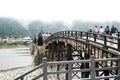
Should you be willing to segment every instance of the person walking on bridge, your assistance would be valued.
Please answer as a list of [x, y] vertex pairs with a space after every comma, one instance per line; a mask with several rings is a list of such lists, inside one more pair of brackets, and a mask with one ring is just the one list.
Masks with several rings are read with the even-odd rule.
[[105, 29], [105, 33], [106, 35], [110, 35], [110, 29], [108, 25]]
[[112, 32], [110, 32], [113, 37], [117, 37], [117, 35], [118, 29], [116, 27], [112, 26], [111, 31]]
[[95, 26], [94, 31], [93, 29], [94, 33], [98, 33], [99, 31], [97, 26]]
[[[104, 33], [105, 31], [105, 35], [110, 35], [110, 29], [108, 25], [107, 28], [106, 26]], [[108, 36], [107, 39], [109, 39]]]
[[104, 33], [104, 29], [102, 25], [99, 30], [100, 36], [102, 40]]
[[[117, 37], [118, 29], [112, 25], [112, 27], [110, 33], [113, 37]], [[112, 39], [115, 41], [115, 38]]]
[[93, 31], [95, 34], [93, 34], [97, 37], [98, 37], [97, 33], [99, 32], [98, 27], [96, 25]]

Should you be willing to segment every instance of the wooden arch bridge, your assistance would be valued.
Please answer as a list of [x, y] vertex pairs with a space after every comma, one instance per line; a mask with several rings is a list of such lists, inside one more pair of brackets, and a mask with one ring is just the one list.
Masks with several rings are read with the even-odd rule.
[[[118, 31], [117, 37], [114, 37], [106, 35], [102, 35], [88, 32], [80, 31], [62, 31], [53, 34], [44, 41], [44, 49], [40, 47], [35, 43], [33, 46], [32, 53], [38, 57], [41, 64], [37, 67], [30, 71], [22, 75], [15, 79], [15, 80], [22, 79], [28, 74], [41, 67], [42, 65], [43, 69], [43, 74], [40, 75], [32, 79], [35, 80], [40, 79], [38, 78], [42, 77], [44, 78], [39, 80], [51, 80], [49, 79], [48, 78], [48, 74], [55, 74], [58, 76], [63, 73], [65, 73], [64, 79], [53, 79], [56, 80], [74, 80], [74, 76], [75, 77], [79, 80], [120, 80], [120, 36], [119, 38], [120, 34]], [[49, 67], [52, 69], [56, 69], [56, 72], [50, 72], [46, 70], [48, 65], [50, 65]], [[43, 57], [47, 57], [47, 61], [49, 61], [50, 62], [46, 62], [46, 59], [43, 60], [44, 62], [42, 63], [42, 62]], [[37, 53], [33, 53], [36, 52], [37, 51]], [[47, 64], [45, 65], [46, 64], [42, 64], [45, 63]], [[35, 50], [36, 48], [37, 50]], [[64, 62], [65, 61], [67, 62]], [[43, 66], [44, 65], [44, 68]]]

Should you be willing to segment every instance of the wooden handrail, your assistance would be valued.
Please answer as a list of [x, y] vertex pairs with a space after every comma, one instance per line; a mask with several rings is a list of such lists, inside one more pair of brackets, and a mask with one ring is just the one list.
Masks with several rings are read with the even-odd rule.
[[[120, 72], [120, 61], [119, 63], [120, 57], [119, 58], [115, 58], [101, 59], [95, 59], [94, 55], [91, 55], [90, 59], [84, 60], [67, 61], [63, 61], [47, 62], [47, 58], [43, 58], [43, 63], [31, 70], [26, 73], [25, 73], [17, 78], [13, 80], [24, 80], [24, 76], [25, 76], [30, 73], [41, 67], [42, 67], [43, 71], [43, 74], [41, 74], [38, 76], [32, 79], [33, 80], [39, 79], [39, 78], [43, 77], [43, 80], [48, 80], [47, 77], [49, 74], [63, 74], [67, 73], [69, 75], [68, 78], [70, 80], [72, 80], [72, 73], [77, 72], [89, 72], [87, 71], [91, 72], [91, 78], [86, 78], [83, 80], [92, 80], [101, 79], [114, 78], [118, 78], [118, 80], [120, 79], [120, 74], [119, 76]], [[95, 72], [97, 71], [112, 70], [114, 69], [117, 69], [118, 70], [118, 74], [117, 75], [107, 76], [101, 77], [103, 76], [99, 77], [96, 77]], [[112, 61], [116, 61], [118, 62], [118, 66], [112, 67], [107, 67], [109, 66], [101, 68], [96, 68], [95, 65], [96, 61], [97, 62], [101, 61], [100, 62]], [[67, 64], [69, 66], [68, 69], [56, 71], [48, 71], [48, 68], [47, 67], [51, 65], [62, 65], [62, 64], [66, 65]], [[72, 65], [76, 63], [87, 63], [89, 62], [90, 64], [90, 68], [83, 69], [75, 70], [77, 69], [72, 69]]]

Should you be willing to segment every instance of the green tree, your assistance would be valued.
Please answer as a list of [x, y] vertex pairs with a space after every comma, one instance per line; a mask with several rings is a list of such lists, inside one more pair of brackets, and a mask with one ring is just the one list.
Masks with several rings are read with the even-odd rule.
[[17, 20], [9, 18], [0, 18], [0, 37], [4, 38], [7, 37], [14, 37], [15, 38], [28, 36], [30, 34], [28, 32]]

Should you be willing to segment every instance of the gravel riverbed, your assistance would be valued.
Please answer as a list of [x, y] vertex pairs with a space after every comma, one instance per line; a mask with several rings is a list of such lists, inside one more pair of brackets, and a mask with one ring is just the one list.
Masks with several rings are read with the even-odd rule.
[[[13, 80], [20, 75], [32, 69], [34, 67], [32, 66], [25, 66], [27, 67], [16, 68], [8, 70], [4, 70], [0, 71], [0, 80]], [[30, 80], [34, 77], [41, 73], [43, 71], [40, 69], [37, 70], [28, 75], [23, 79], [27, 80]]]

